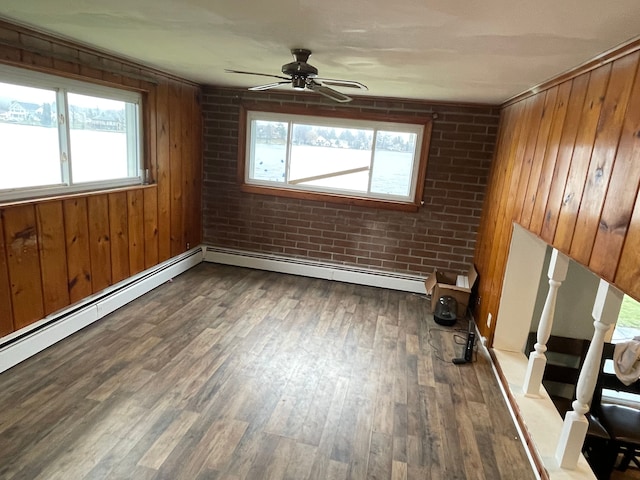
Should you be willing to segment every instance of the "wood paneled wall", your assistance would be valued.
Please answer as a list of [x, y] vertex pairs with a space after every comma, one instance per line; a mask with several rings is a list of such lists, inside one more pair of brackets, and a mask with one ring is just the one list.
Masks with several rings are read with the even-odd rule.
[[492, 338], [493, 332], [485, 325], [488, 313], [497, 314], [513, 224], [517, 223], [636, 299], [640, 299], [640, 201], [638, 195], [640, 180], [640, 51], [629, 51], [611, 61], [507, 106], [503, 108], [495, 155], [482, 217], [475, 257], [480, 276], [479, 302], [476, 306], [476, 318], [483, 335]]
[[0, 205], [0, 338], [105, 288], [183, 252], [201, 243], [202, 114], [200, 104], [200, 88], [194, 84], [29, 30], [0, 22], [0, 63], [23, 67], [111, 86], [132, 89], [143, 93], [145, 167], [150, 170], [151, 185]]

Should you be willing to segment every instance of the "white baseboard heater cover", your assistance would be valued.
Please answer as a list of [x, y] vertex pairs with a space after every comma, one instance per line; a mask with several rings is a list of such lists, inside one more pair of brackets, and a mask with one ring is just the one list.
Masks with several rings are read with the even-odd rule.
[[203, 247], [197, 247], [181, 255], [172, 258], [158, 265], [133, 276], [59, 312], [34, 323], [1, 339], [0, 352], [0, 373], [12, 367], [96, 321], [196, 265], [203, 261]]
[[7, 336], [0, 339], [0, 373], [10, 368], [89, 325], [203, 261], [310, 277], [383, 288], [421, 294], [425, 294], [424, 280], [421, 276], [396, 274], [389, 272], [365, 269], [281, 256], [206, 246], [200, 246], [127, 279], [60, 312], [54, 314]]
[[391, 272], [372, 270], [302, 259], [298, 259], [275, 255], [250, 252], [206, 246], [204, 254], [204, 261], [209, 262], [290, 274], [384, 288], [421, 294], [425, 294], [424, 278], [414, 275], [395, 274]]

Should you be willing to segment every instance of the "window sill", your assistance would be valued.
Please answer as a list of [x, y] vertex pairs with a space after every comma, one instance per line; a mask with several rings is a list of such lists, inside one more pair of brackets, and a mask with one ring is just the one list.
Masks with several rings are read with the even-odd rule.
[[36, 204], [51, 201], [58, 201], [106, 194], [131, 191], [136, 190], [152, 188], [156, 188], [158, 184], [138, 184], [136, 185], [132, 185], [94, 190], [80, 191], [66, 194], [62, 194], [15, 200], [9, 200], [0, 202], [0, 208], [4, 208], [22, 205]]
[[300, 191], [280, 188], [252, 185], [245, 183], [241, 185], [241, 191], [248, 193], [298, 199], [333, 203], [345, 205], [351, 205], [374, 208], [400, 211], [413, 212], [418, 211], [420, 205], [411, 203], [400, 202], [396, 202], [389, 200], [384, 200], [365, 198], [340, 194], [335, 194]]

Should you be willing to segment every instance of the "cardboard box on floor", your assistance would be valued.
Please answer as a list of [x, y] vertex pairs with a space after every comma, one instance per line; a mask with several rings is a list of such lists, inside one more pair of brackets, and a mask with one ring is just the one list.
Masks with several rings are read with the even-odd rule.
[[457, 317], [461, 319], [465, 317], [471, 291], [477, 278], [477, 272], [474, 265], [470, 265], [467, 275], [458, 275], [452, 272], [435, 269], [433, 273], [429, 275], [425, 281], [426, 292], [431, 295], [431, 310], [434, 311], [440, 297], [445, 296], [450, 296], [456, 299], [457, 303]]

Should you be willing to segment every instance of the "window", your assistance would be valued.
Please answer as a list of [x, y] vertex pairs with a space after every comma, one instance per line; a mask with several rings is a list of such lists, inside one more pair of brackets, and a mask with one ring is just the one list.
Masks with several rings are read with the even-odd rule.
[[640, 303], [627, 295], [624, 295], [618, 317], [615, 325], [612, 342], [616, 343], [631, 340], [635, 337], [640, 335]]
[[0, 158], [0, 200], [20, 199], [141, 183], [140, 97], [138, 93], [95, 85], [63, 78], [0, 66], [0, 135], [4, 151]]
[[337, 112], [309, 115], [309, 108], [303, 111], [289, 108], [284, 111], [274, 111], [267, 107], [242, 111], [241, 121], [245, 126], [246, 135], [240, 139], [240, 173], [243, 190], [256, 193], [264, 193], [301, 198], [315, 198], [320, 200], [412, 210], [417, 209], [422, 197], [431, 120], [375, 115], [359, 115], [357, 119], [346, 116], [328, 116]]
[[[630, 341], [640, 335], [640, 303], [627, 295], [624, 295], [611, 339], [611, 343], [620, 343]], [[640, 396], [633, 393], [604, 389], [603, 396], [614, 400], [619, 403], [627, 404], [633, 407], [637, 407], [640, 402]], [[610, 372], [614, 372], [613, 360], [606, 360], [604, 367], [605, 371]]]

